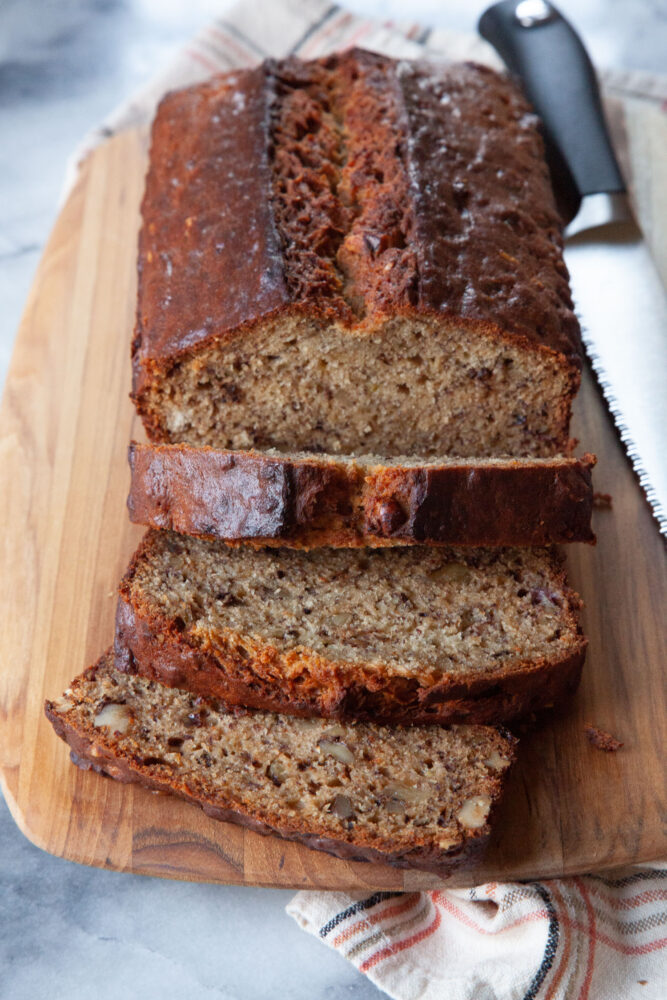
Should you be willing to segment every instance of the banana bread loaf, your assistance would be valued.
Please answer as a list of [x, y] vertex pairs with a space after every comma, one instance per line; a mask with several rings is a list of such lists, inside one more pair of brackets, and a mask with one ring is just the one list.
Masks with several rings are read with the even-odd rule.
[[306, 552], [287, 549], [242, 547], [160, 531], [149, 531], [121, 582], [116, 625], [116, 667], [246, 707], [297, 714], [403, 723], [503, 722], [556, 701], [576, 688], [586, 648], [578, 623], [579, 598], [568, 589], [558, 557], [548, 550], [463, 548], [317, 549]]
[[444, 873], [471, 856], [487, 839], [492, 814], [514, 754], [514, 738], [491, 728], [475, 726], [392, 729], [370, 724], [343, 725], [319, 719], [304, 720], [266, 713], [240, 713], [143, 678], [115, 672], [109, 655], [77, 679], [58, 701], [46, 701], [46, 714], [57, 732], [71, 747], [73, 760], [80, 766], [178, 796], [196, 804], [214, 818], [240, 824], [262, 834], [273, 833], [349, 860], [387, 862], [398, 867], [417, 867]]
[[295, 59], [228, 74], [165, 97], [155, 119], [140, 238], [138, 310], [133, 352], [135, 402], [153, 441], [242, 449], [435, 456], [514, 455], [550, 456], [567, 450], [571, 400], [579, 384], [580, 342], [562, 252], [561, 233], [536, 120], [514, 84], [481, 66], [397, 62], [373, 53], [355, 50], [305, 64]]
[[304, 548], [323, 546], [350, 547], [424, 543], [484, 546], [522, 546], [577, 541], [595, 541], [591, 528], [592, 496], [591, 473], [594, 457], [539, 459], [382, 459], [371, 456], [339, 456], [224, 451], [180, 445], [133, 445], [128, 449], [132, 480], [127, 504], [132, 522], [198, 536]]

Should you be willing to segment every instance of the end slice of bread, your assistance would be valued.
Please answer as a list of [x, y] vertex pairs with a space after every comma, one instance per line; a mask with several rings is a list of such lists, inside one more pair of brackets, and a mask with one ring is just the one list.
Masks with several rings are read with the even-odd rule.
[[225, 451], [181, 445], [152, 446], [132, 443], [128, 452], [132, 476], [128, 504], [131, 520], [144, 525], [202, 537], [299, 548], [384, 546], [422, 544], [530, 546], [577, 541], [594, 542], [591, 523], [593, 496], [591, 477], [595, 457], [538, 459], [490, 458], [468, 459], [381, 458], [373, 456], [337, 456], [296, 453]]
[[549, 550], [408, 547], [388, 549], [317, 549], [307, 552], [274, 548], [229, 547], [223, 543], [166, 532], [149, 531], [121, 582], [116, 627], [116, 665], [121, 669], [248, 707], [296, 714], [402, 723], [504, 722], [557, 701], [577, 687], [587, 645], [578, 622], [579, 598], [568, 588], [559, 555]]
[[147, 679], [116, 672], [109, 653], [76, 680], [60, 699], [46, 702], [46, 714], [58, 735], [70, 745], [75, 763], [118, 779], [175, 795], [197, 805], [214, 818], [239, 824], [263, 834], [274, 834], [352, 861], [383, 861], [399, 867], [416, 867], [443, 873], [474, 855], [488, 837], [491, 817], [514, 755], [515, 739], [492, 728], [476, 726], [393, 729], [371, 724], [334, 724], [319, 718], [300, 719], [267, 713], [238, 713], [180, 690], [166, 688]]

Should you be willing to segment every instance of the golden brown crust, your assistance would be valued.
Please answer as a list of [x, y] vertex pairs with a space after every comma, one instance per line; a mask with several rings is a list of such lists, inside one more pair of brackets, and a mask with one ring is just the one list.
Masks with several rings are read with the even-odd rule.
[[[139, 287], [133, 355], [135, 390], [160, 366], [160, 362], [222, 333], [229, 332], [288, 303], [279, 239], [270, 210], [271, 173], [266, 138], [270, 84], [262, 67], [231, 73], [164, 97], [153, 125], [151, 158], [142, 205], [143, 225], [139, 237], [138, 272]], [[222, 195], [213, 201], [210, 193], [219, 190]]]
[[325, 457], [295, 458], [251, 452], [233, 452], [179, 445], [149, 446], [132, 443], [128, 452], [132, 476], [128, 504], [131, 521], [151, 527], [230, 541], [246, 540], [292, 547], [440, 544], [483, 546], [533, 546], [576, 541], [594, 542], [591, 528], [593, 456], [540, 463], [518, 460], [416, 465], [367, 465]]
[[584, 638], [568, 656], [550, 661], [542, 657], [479, 676], [446, 675], [429, 685], [382, 670], [367, 671], [357, 664], [326, 663], [321, 657], [301, 652], [298, 671], [287, 675], [282, 667], [280, 653], [268, 644], [250, 659], [237, 653], [242, 637], [228, 636], [217, 642], [215, 649], [193, 645], [168, 618], [136, 607], [121, 592], [116, 615], [115, 662], [118, 670], [140, 674], [165, 685], [186, 689], [206, 697], [217, 697], [233, 705], [305, 717], [316, 715], [329, 718], [411, 725], [470, 723], [489, 725], [506, 724], [531, 712], [556, 704], [577, 691], [585, 656], [586, 643]]
[[[172, 687], [180, 687], [208, 697], [220, 697], [228, 703], [289, 714], [366, 720], [407, 725], [460, 723], [503, 724], [571, 696], [579, 684], [587, 643], [577, 618], [582, 601], [568, 588], [559, 555], [553, 553], [550, 584], [561, 592], [563, 627], [574, 636], [563, 652], [522, 658], [515, 656], [509, 665], [499, 660], [483, 671], [432, 673], [426, 669], [408, 677], [388, 664], [334, 661], [310, 648], [298, 647], [282, 652], [269, 640], [224, 628], [210, 629], [206, 637], [186, 627], [180, 615], [164, 614], [134, 579], [151, 560], [154, 547], [163, 545], [160, 532], [148, 532], [135, 554], [119, 587], [114, 650], [116, 667], [121, 671], [143, 675]], [[167, 545], [180, 543], [177, 535]]]

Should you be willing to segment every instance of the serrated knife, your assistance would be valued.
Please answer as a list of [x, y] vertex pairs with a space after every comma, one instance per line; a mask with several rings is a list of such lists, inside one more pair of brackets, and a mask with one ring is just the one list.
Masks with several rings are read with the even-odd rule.
[[554, 186], [562, 214], [569, 223], [565, 231], [565, 258], [570, 274], [575, 307], [580, 318], [585, 348], [628, 454], [663, 534], [667, 536], [667, 295], [630, 210], [626, 190], [605, 123], [595, 71], [579, 36], [554, 6], [545, 0], [504, 0], [488, 9], [479, 20], [478, 31], [499, 53], [541, 119]]

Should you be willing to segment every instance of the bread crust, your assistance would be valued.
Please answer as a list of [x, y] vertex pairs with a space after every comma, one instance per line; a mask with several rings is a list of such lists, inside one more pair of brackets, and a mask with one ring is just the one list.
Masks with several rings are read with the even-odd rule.
[[[134, 392], [139, 392], [170, 359], [209, 339], [242, 328], [256, 316], [270, 314], [289, 302], [281, 261], [282, 253], [270, 207], [271, 170], [266, 141], [271, 86], [263, 67], [221, 75], [194, 87], [169, 93], [162, 100], [152, 128], [152, 153], [141, 209], [143, 221], [138, 246], [138, 295], [135, 333], [132, 346]], [[220, 296], [220, 275], [224, 275], [226, 295]], [[212, 207], [210, 192], [221, 191]]]
[[127, 507], [132, 522], [195, 536], [308, 549], [323, 546], [347, 547], [425, 544], [484, 546], [537, 546], [574, 541], [595, 542], [591, 527], [592, 497], [591, 470], [595, 462], [594, 456], [540, 463], [512, 459], [503, 464], [486, 461], [402, 466], [365, 465], [325, 458], [295, 458], [252, 452], [235, 452], [179, 445], [151, 446], [131, 443], [128, 454], [132, 477]]
[[387, 667], [329, 660], [314, 651], [300, 648], [283, 654], [269, 642], [223, 629], [217, 632], [213, 641], [191, 633], [180, 620], [161, 614], [154, 605], [133, 593], [132, 576], [152, 544], [150, 533], [138, 549], [119, 588], [114, 645], [115, 665], [119, 671], [136, 673], [172, 687], [183, 688], [207, 697], [218, 697], [230, 704], [294, 715], [365, 720], [404, 725], [466, 723], [503, 724], [562, 700], [578, 688], [587, 644], [578, 621], [579, 599], [567, 586], [562, 571], [558, 582], [566, 594], [568, 623], [574, 626], [576, 640], [566, 654], [549, 659], [541, 656], [473, 674], [446, 673], [434, 680], [425, 672], [408, 678]]
[[[276, 835], [345, 860], [365, 862], [383, 862], [399, 868], [416, 868], [426, 870], [445, 877], [454, 870], [469, 866], [484, 851], [505, 780], [498, 777], [487, 790], [492, 802], [486, 822], [481, 828], [467, 830], [460, 843], [447, 851], [431, 843], [396, 851], [389, 842], [376, 841], [375, 846], [369, 844], [370, 837], [361, 830], [355, 830], [354, 840], [346, 841], [334, 839], [315, 828], [307, 829], [294, 823], [288, 823], [278, 815], [261, 817], [228, 802], [221, 796], [216, 799], [193, 790], [184, 783], [171, 780], [152, 765], [144, 763], [138, 756], [124, 755], [117, 752], [111, 739], [101, 730], [75, 724], [66, 712], [59, 711], [57, 703], [47, 699], [44, 706], [45, 713], [57, 735], [70, 746], [72, 762], [84, 770], [91, 770], [124, 783], [136, 783], [150, 790], [174, 795], [200, 807], [206, 814], [219, 821], [235, 823], [262, 835]], [[71, 685], [74, 689], [80, 680], [93, 679], [98, 670], [107, 668], [111, 658], [108, 652]], [[503, 741], [502, 754], [512, 762], [515, 758], [516, 739], [504, 730], [498, 734]]]

